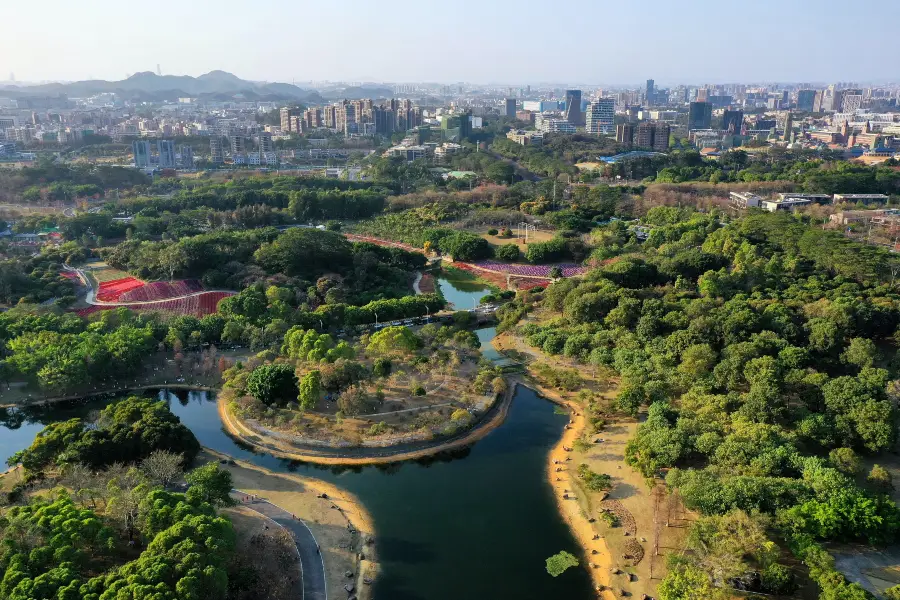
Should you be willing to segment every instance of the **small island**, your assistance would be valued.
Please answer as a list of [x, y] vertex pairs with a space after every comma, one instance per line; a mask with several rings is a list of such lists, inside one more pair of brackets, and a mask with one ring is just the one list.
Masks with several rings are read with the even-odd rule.
[[374, 457], [383, 449], [407, 449], [428, 443], [438, 449], [442, 442], [469, 432], [507, 395], [508, 387], [500, 369], [480, 357], [478, 336], [468, 327], [476, 322], [473, 314], [463, 312], [442, 323], [430, 323], [414, 328], [403, 325], [391, 325], [357, 337], [333, 336], [296, 326], [287, 332], [279, 352], [263, 352], [226, 370], [220, 399], [229, 431], [250, 443], [286, 454], [328, 458], [364, 458], [368, 449]]

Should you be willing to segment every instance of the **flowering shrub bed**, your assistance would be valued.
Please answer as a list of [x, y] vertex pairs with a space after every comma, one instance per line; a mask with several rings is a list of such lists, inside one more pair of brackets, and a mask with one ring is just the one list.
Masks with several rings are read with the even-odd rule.
[[[216, 312], [219, 301], [226, 297], [232, 296], [235, 292], [207, 292], [193, 296], [159, 302], [132, 304], [124, 307], [134, 311], [152, 311], [166, 313], [172, 315], [190, 315], [198, 317], [202, 317]], [[115, 305], [95, 305], [73, 311], [78, 315], [84, 317], [102, 310], [112, 310], [120, 307]]]
[[481, 261], [473, 263], [474, 266], [485, 270], [529, 277], [542, 277], [546, 278], [550, 276], [550, 270], [555, 266], [561, 268], [564, 277], [569, 277], [582, 274], [586, 272], [588, 268], [576, 264], [566, 263], [555, 265], [533, 265], [502, 263], [494, 261]]
[[143, 286], [144, 282], [133, 277], [127, 277], [125, 278], [107, 281], [100, 283], [97, 295], [97, 300], [107, 302], [117, 301], [122, 294], [129, 291]]
[[164, 281], [150, 283], [123, 293], [119, 297], [119, 301], [130, 302], [143, 302], [175, 298], [202, 291], [204, 286], [196, 279], [187, 279], [189, 280], [173, 281], [168, 282]]

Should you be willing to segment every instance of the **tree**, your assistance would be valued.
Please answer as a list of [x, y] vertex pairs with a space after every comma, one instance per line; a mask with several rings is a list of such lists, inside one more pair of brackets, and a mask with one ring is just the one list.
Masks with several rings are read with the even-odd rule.
[[392, 368], [392, 363], [390, 359], [385, 357], [379, 357], [374, 360], [373, 367], [373, 374], [378, 377], [386, 377], [390, 375]]
[[108, 484], [108, 499], [106, 511], [110, 516], [120, 523], [125, 530], [130, 540], [132, 539], [136, 528], [140, 505], [143, 500], [150, 490], [145, 477], [138, 469], [132, 467], [120, 475], [113, 477]]
[[441, 251], [452, 256], [456, 260], [466, 261], [479, 260], [488, 258], [492, 255], [491, 246], [484, 238], [467, 232], [460, 231], [454, 232], [440, 240], [439, 246]]
[[675, 569], [671, 569], [659, 586], [658, 591], [660, 600], [713, 600], [724, 597], [722, 591], [714, 587], [706, 574], [700, 568], [690, 565], [686, 565]]
[[852, 476], [859, 473], [862, 465], [859, 456], [850, 448], [835, 448], [829, 454], [829, 460], [837, 469], [846, 474]]
[[346, 390], [339, 395], [337, 402], [338, 408], [344, 415], [351, 416], [370, 413], [376, 409], [378, 402], [375, 398], [370, 397], [365, 391], [357, 387]]
[[229, 495], [232, 489], [232, 477], [231, 473], [220, 468], [217, 463], [209, 463], [188, 473], [186, 479], [188, 486], [188, 499], [194, 502], [207, 502], [215, 506], [229, 505], [231, 501]]
[[321, 391], [321, 373], [317, 370], [313, 370], [303, 376], [299, 386], [298, 401], [301, 407], [305, 410], [314, 408], [319, 398]]
[[841, 355], [841, 360], [845, 363], [857, 366], [861, 369], [869, 367], [872, 367], [877, 356], [877, 349], [873, 341], [867, 338], [852, 338], [849, 344], [845, 350]]
[[168, 488], [182, 473], [183, 456], [162, 450], [158, 450], [153, 452], [141, 462], [141, 469], [151, 481], [160, 485], [164, 488]]
[[416, 350], [421, 344], [421, 340], [408, 328], [403, 326], [389, 326], [377, 332], [371, 336], [367, 349], [369, 352], [383, 355], [398, 354], [409, 354]]
[[557, 577], [570, 568], [579, 566], [579, 561], [575, 556], [570, 553], [565, 551], [562, 551], [546, 559], [546, 569], [549, 574], [554, 577]]
[[867, 477], [867, 481], [872, 488], [881, 493], [891, 493], [894, 489], [891, 473], [884, 468], [875, 463]]
[[253, 397], [267, 405], [282, 404], [294, 400], [298, 395], [297, 381], [294, 370], [291, 366], [283, 364], [270, 364], [258, 367], [252, 371], [247, 380], [247, 390]]

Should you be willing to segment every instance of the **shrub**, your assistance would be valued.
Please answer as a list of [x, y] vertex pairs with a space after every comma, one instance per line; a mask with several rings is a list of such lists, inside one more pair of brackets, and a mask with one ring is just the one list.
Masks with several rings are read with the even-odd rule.
[[770, 565], [761, 572], [761, 583], [763, 587], [767, 592], [780, 595], [784, 595], [791, 594], [797, 587], [795, 583], [793, 574], [790, 569], [782, 565], [776, 563]]
[[619, 524], [619, 520], [617, 516], [611, 512], [602, 512], [601, 515], [601, 519], [610, 527], [617, 527]]
[[413, 390], [413, 394], [416, 396], [425, 396], [426, 392], [425, 388], [421, 385], [416, 385]]
[[389, 426], [383, 421], [381, 421], [375, 424], [374, 424], [368, 429], [367, 434], [370, 436], [376, 436], [381, 435], [389, 431]]
[[579, 562], [577, 558], [569, 552], [562, 551], [546, 559], [546, 569], [549, 574], [554, 577], [557, 577], [570, 568], [579, 566]]
[[375, 360], [373, 366], [373, 372], [375, 376], [380, 377], [386, 377], [390, 375], [392, 368], [392, 363], [390, 359], [384, 357], [380, 357]]
[[592, 471], [587, 464], [580, 464], [577, 470], [577, 475], [584, 483], [588, 489], [595, 492], [608, 490], [612, 487], [611, 476], [604, 474], [597, 473]]
[[521, 255], [519, 248], [516, 244], [503, 244], [496, 248], [495, 253], [495, 258], [500, 261], [509, 262], [518, 261]]
[[488, 229], [487, 234], [490, 235], [495, 236], [498, 234], [498, 230], [495, 228], [490, 228], [492, 229]]

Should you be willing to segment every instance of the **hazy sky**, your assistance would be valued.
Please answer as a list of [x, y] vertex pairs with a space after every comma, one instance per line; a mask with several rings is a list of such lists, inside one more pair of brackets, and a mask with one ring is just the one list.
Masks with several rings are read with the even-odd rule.
[[414, 81], [497, 83], [635, 83], [653, 77], [659, 84], [749, 81], [829, 81], [900, 80], [900, 69], [894, 42], [900, 11], [899, 0], [756, 0], [738, 3], [731, 0], [518, 0], [452, 0], [448, 1], [320, 0], [151, 0], [136, 3], [117, 0], [8, 0], [1, 11], [4, 26], [0, 41], [0, 81], [14, 72], [17, 80], [121, 79], [137, 71], [155, 70], [158, 62], [164, 74], [198, 75], [217, 68], [253, 80]]

